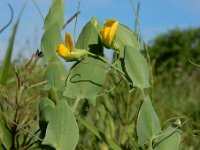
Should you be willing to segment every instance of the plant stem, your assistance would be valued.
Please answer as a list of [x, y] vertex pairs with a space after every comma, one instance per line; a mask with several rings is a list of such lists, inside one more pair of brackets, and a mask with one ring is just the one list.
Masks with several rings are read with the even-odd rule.
[[146, 98], [145, 93], [143, 88], [140, 89], [142, 94], [143, 100], [147, 99]]
[[116, 62], [113, 64], [112, 64], [107, 60], [103, 57], [99, 55], [96, 55], [90, 52], [88, 52], [89, 55], [95, 57], [96, 57], [106, 63], [109, 64], [111, 68], [113, 68], [126, 77], [125, 73], [120, 70], [120, 69], [115, 66]]
[[21, 87], [20, 80], [18, 80], [19, 83], [17, 84], [18, 90], [16, 91], [16, 95], [14, 107], [14, 112], [15, 110], [14, 115], [14, 117], [12, 123], [11, 129], [12, 141], [11, 140], [12, 144], [11, 148], [12, 150], [16, 149], [15, 145], [17, 130], [17, 119], [19, 107], [19, 102], [21, 98], [24, 88], [22, 85]]
[[80, 11], [77, 11], [74, 15], [67, 20], [65, 24], [64, 24], [62, 29], [63, 29], [76, 17], [80, 14]]
[[[142, 34], [140, 33], [140, 26], [139, 25], [138, 13], [134, 5], [132, 0], [130, 0], [131, 6], [132, 6], [135, 15], [136, 17], [136, 23], [138, 28], [138, 43], [140, 39], [140, 34]], [[141, 3], [139, 2], [139, 3]], [[140, 11], [138, 10], [138, 11]], [[140, 5], [140, 4], [139, 4]], [[135, 32], [136, 32], [136, 31]]]
[[8, 3], [9, 10], [10, 8], [11, 16], [7, 24], [3, 26], [0, 30], [0, 34], [1, 33], [11, 24], [13, 20], [13, 15], [14, 17], [13, 13], [14, 15], [13, 10], [13, 9], [11, 5], [9, 4]]
[[[76, 15], [76, 18], [74, 28], [74, 43], [76, 43], [76, 30], [78, 18], [78, 15]], [[80, 12], [80, 6], [81, 0], [79, 0], [78, 7], [77, 13], [78, 12]]]
[[16, 149], [15, 144], [15, 140], [17, 132], [17, 125], [16, 124], [18, 112], [18, 108], [16, 108], [14, 116], [12, 123], [11, 130], [11, 136], [12, 140], [11, 141], [12, 145], [11, 148], [12, 150]]
[[26, 88], [29, 88], [27, 89], [38, 87], [36, 86], [40, 86], [43, 85], [47, 83], [46, 79], [45, 81], [40, 82], [35, 84], [33, 84]]
[[45, 20], [45, 19], [36, 1], [34, 0], [32, 0], [32, 1], [39, 13], [39, 14], [43, 21]]
[[72, 109], [73, 113], [74, 113], [79, 102], [80, 98], [76, 98], [74, 101], [74, 103], [72, 107]]

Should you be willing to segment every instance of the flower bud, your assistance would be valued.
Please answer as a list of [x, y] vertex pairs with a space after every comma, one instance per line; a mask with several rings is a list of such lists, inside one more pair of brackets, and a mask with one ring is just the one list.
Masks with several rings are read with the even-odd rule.
[[119, 26], [119, 22], [115, 21], [117, 20], [110, 19], [112, 20], [107, 20], [105, 23], [103, 28], [100, 32], [100, 33], [102, 40], [103, 44], [108, 48], [112, 48], [112, 44], [114, 40], [118, 26]]

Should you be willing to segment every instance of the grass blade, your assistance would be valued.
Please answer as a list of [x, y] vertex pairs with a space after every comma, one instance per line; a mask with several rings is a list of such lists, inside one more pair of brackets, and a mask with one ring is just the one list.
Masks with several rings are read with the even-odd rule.
[[94, 126], [88, 122], [84, 119], [80, 117], [77, 117], [77, 120], [91, 132], [98, 138], [108, 144], [108, 147], [109, 145], [111, 149], [116, 150], [121, 150], [121, 148], [112, 140], [108, 138], [105, 134], [100, 131]]
[[10, 67], [11, 59], [13, 48], [14, 43], [16, 35], [17, 29], [18, 29], [19, 19], [15, 24], [13, 29], [11, 37], [9, 41], [9, 44], [7, 48], [5, 56], [3, 62], [0, 74], [0, 84], [5, 84], [7, 80], [8, 76], [9, 69]]
[[8, 74], [10, 67], [11, 59], [13, 48], [14, 43], [18, 27], [21, 16], [26, 6], [28, 1], [24, 4], [24, 5], [21, 10], [18, 18], [16, 23], [15, 24], [12, 32], [11, 37], [9, 41], [9, 42], [6, 52], [3, 62], [2, 67], [0, 73], [0, 84], [3, 84], [3, 86], [6, 82], [8, 78]]

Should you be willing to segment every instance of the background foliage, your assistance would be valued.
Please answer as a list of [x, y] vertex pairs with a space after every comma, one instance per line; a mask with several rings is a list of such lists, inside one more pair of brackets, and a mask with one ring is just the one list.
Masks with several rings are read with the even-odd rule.
[[194, 67], [189, 63], [189, 59], [199, 64], [200, 60], [200, 50], [199, 52], [200, 46], [200, 28], [190, 28], [188, 29], [174, 29], [167, 32], [159, 35], [150, 43], [149, 48], [149, 52], [153, 60], [154, 58], [155, 60], [155, 71], [159, 73], [162, 72], [167, 71], [182, 72], [186, 71], [189, 72], [194, 71]]
[[[188, 58], [199, 63], [199, 29], [193, 29], [183, 30], [175, 29], [166, 34], [159, 35], [149, 46], [149, 51], [143, 51], [144, 56], [138, 51], [140, 47], [132, 31], [123, 25], [120, 25], [120, 31], [116, 39], [120, 41], [124, 51], [124, 55], [120, 55], [120, 58], [124, 58], [124, 65], [126, 70], [124, 72], [129, 76], [128, 80], [107, 64], [93, 57], [89, 57], [80, 62], [77, 62], [71, 69], [67, 69], [62, 62], [57, 56], [54, 50], [57, 44], [62, 41], [61, 33], [64, 23], [63, 11], [64, 13], [64, 1], [53, 0], [52, 5], [44, 23], [44, 33], [41, 42], [41, 48], [43, 52], [45, 63], [38, 63], [42, 56], [41, 51], [36, 51], [30, 59], [26, 60], [22, 63], [11, 62], [10, 57], [15, 35], [17, 30], [17, 26], [14, 27], [13, 33], [7, 50], [9, 53], [1, 65], [0, 108], [0, 145], [2, 149], [64, 149], [67, 147], [69, 149], [99, 149], [103, 150], [112, 149], [137, 149], [140, 145], [140, 149], [145, 149], [151, 147], [158, 149], [171, 148], [171, 143], [178, 147], [174, 141], [181, 141], [181, 149], [198, 149], [200, 146], [199, 137], [200, 121], [199, 117], [200, 113], [199, 90], [199, 68], [189, 63]], [[75, 45], [79, 48], [84, 48], [91, 52], [102, 56], [103, 48], [98, 33], [101, 27], [96, 18], [92, 18], [84, 27]], [[123, 41], [123, 32], [127, 32], [131, 40]], [[174, 132], [173, 136], [161, 144], [158, 143]], [[179, 122], [173, 122], [179, 117], [183, 123], [180, 129]], [[148, 88], [151, 83], [152, 87], [141, 93], [141, 89]], [[160, 137], [156, 137], [162, 130], [164, 134]], [[148, 139], [156, 140], [148, 145]], [[150, 93], [150, 96], [146, 96], [144, 101], [144, 93]], [[96, 38], [86, 38], [86, 35], [91, 35]], [[148, 68], [152, 68], [153, 72], [147, 72]], [[137, 88], [134, 88], [130, 83], [132, 81]], [[130, 41], [134, 41], [135, 45], [130, 45]], [[159, 115], [157, 116], [154, 110], [153, 106]], [[144, 58], [145, 55], [149, 63]], [[149, 75], [151, 78], [149, 84]], [[98, 47], [99, 51], [95, 51]], [[180, 132], [182, 136], [180, 139]]]

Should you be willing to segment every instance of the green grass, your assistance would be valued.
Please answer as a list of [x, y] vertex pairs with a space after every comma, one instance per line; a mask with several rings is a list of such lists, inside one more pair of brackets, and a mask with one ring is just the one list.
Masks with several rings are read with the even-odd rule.
[[[181, 150], [197, 150], [200, 146], [199, 138], [200, 132], [200, 103], [199, 99], [200, 95], [200, 88], [199, 84], [200, 78], [200, 68], [193, 67], [194, 71], [190, 73], [184, 72], [179, 72], [179, 77], [174, 78], [174, 73], [169, 72], [154, 76], [153, 98], [153, 104], [155, 108], [159, 118], [161, 122], [162, 127], [164, 128], [177, 118], [180, 118], [183, 124], [181, 128], [182, 132]], [[134, 149], [134, 141], [130, 139], [131, 136], [135, 137], [135, 125], [134, 125], [141, 97], [136, 90], [131, 94], [123, 91], [128, 90], [128, 87], [124, 81], [122, 81], [117, 88], [107, 95], [103, 96], [99, 98], [96, 106], [90, 109], [86, 115], [86, 118], [94, 125], [123, 147], [123, 149]], [[100, 147], [106, 147], [102, 143], [86, 130], [82, 129], [81, 131], [80, 140], [78, 147], [78, 149], [86, 149], [92, 147], [95, 149], [104, 149]], [[115, 81], [113, 77], [111, 77], [112, 82], [117, 82]]]
[[[163, 128], [164, 128], [172, 121], [177, 118], [181, 118], [183, 124], [181, 128], [182, 132], [181, 150], [197, 150], [200, 146], [199, 138], [200, 134], [200, 103], [199, 99], [200, 95], [200, 88], [199, 84], [200, 78], [200, 68], [191, 65], [193, 71], [183, 72], [176, 72], [176, 75], [170, 71], [154, 76], [154, 84], [153, 89], [145, 92], [149, 92], [154, 91], [151, 94], [153, 98], [153, 103]], [[85, 101], [81, 101], [78, 106], [81, 114], [84, 115], [89, 122], [112, 139], [124, 149], [135, 149], [134, 146], [136, 142], [132, 139], [136, 138], [135, 127], [136, 116], [139, 108], [142, 97], [136, 89], [132, 93], [126, 92], [129, 88], [127, 84], [123, 79], [121, 82], [119, 77], [115, 75], [109, 75], [104, 90], [112, 89], [116, 85], [118, 86], [112, 91], [104, 95], [98, 97], [96, 106], [92, 106]], [[29, 121], [30, 129], [28, 131], [32, 133], [38, 126], [38, 112], [37, 110], [38, 98], [47, 93], [40, 88], [26, 90], [21, 99], [28, 99], [35, 95], [39, 96], [35, 100], [31, 100], [31, 103], [21, 108], [20, 118], [27, 118], [27, 114], [30, 113]], [[86, 128], [79, 124], [80, 130], [80, 139], [77, 148], [81, 150], [90, 149], [101, 149], [103, 150], [107, 148], [106, 144], [101, 141], [91, 133]], [[12, 109], [7, 102], [13, 100], [15, 96], [16, 84], [14, 77], [7, 82], [9, 83], [5, 86], [1, 86], [1, 107], [9, 109], [8, 117], [12, 118], [13, 114]], [[27, 82], [27, 84], [33, 84], [43, 80], [42, 73], [44, 70], [44, 66], [36, 66], [32, 71], [22, 65], [17, 68], [21, 79]], [[20, 131], [19, 134], [32, 136], [24, 131]], [[7, 96], [2, 92], [5, 88]], [[14, 66], [12, 63], [11, 70], [14, 70]], [[38, 72], [42, 72], [39, 75]], [[5, 95], [8, 99], [6, 100]]]
[[186, 150], [190, 149], [194, 149], [194, 150], [200, 147], [199, 135], [200, 123], [200, 99], [199, 101], [200, 93], [200, 88], [199, 84], [200, 78], [200, 68], [195, 68], [194, 66], [194, 71], [191, 72], [193, 73], [182, 72], [179, 78], [175, 78], [169, 73], [163, 73], [163, 74], [156, 77], [155, 89], [155, 95], [154, 106], [155, 106], [160, 119], [163, 123], [167, 120], [171, 118], [181, 117], [182, 119], [182, 123], [185, 122], [185, 123], [182, 127], [182, 139], [181, 148]]

